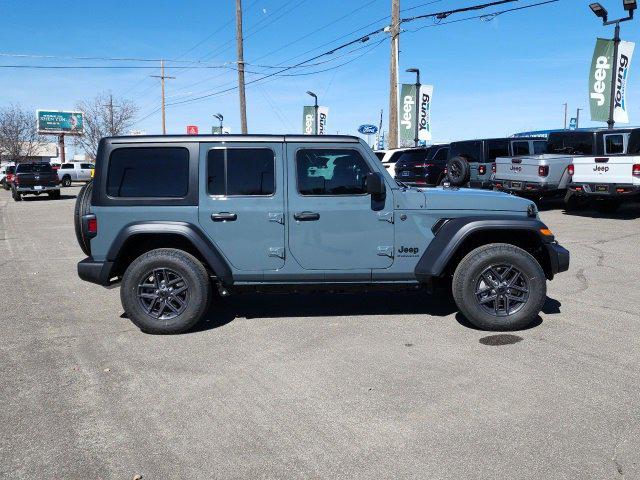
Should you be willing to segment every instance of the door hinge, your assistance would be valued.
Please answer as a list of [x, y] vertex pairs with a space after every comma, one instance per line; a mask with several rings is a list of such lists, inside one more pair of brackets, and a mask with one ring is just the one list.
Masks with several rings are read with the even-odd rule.
[[393, 258], [394, 257], [393, 246], [378, 246], [377, 249], [377, 255], [380, 256], [387, 256], [391, 258]]
[[378, 215], [378, 219], [381, 221], [386, 221], [393, 224], [394, 222], [394, 213], [395, 212], [392, 211], [388, 212], [379, 212]]
[[275, 257], [283, 259], [285, 258], [285, 251], [284, 247], [269, 247], [268, 254], [269, 257]]
[[281, 212], [269, 212], [268, 214], [268, 218], [270, 222], [276, 222], [274, 223], [284, 224], [284, 214]]

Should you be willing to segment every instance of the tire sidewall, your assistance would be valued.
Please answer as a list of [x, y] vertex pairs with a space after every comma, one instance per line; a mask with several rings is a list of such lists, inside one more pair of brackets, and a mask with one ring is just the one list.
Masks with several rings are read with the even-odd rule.
[[[466, 256], [459, 264], [454, 276], [453, 289], [454, 297], [462, 313], [474, 326], [486, 330], [516, 330], [528, 327], [537, 317], [546, 299], [546, 279], [543, 271], [538, 262], [527, 252], [515, 246], [503, 244], [496, 244], [483, 248], [477, 249]], [[503, 263], [514, 265], [527, 279], [529, 286], [529, 299], [522, 309], [512, 315], [505, 317], [498, 317], [490, 315], [481, 308], [476, 299], [475, 291], [477, 282], [481, 274], [488, 266]]]
[[[447, 177], [451, 185], [459, 187], [465, 185], [469, 181], [470, 175], [470, 166], [468, 161], [464, 157], [460, 156], [457, 156], [447, 162]], [[451, 166], [456, 164], [462, 172], [460, 176], [453, 177], [452, 172]]]
[[[124, 274], [121, 287], [121, 298], [123, 306], [129, 317], [143, 332], [162, 334], [185, 332], [198, 323], [208, 308], [211, 296], [210, 291], [210, 283], [203, 266], [199, 261], [187, 253], [171, 249], [160, 249], [145, 253], [133, 261]], [[166, 320], [155, 319], [146, 313], [140, 304], [137, 295], [138, 286], [142, 279], [156, 268], [165, 268], [173, 270], [183, 278], [189, 289], [189, 294], [187, 307], [181, 314], [174, 318]]]

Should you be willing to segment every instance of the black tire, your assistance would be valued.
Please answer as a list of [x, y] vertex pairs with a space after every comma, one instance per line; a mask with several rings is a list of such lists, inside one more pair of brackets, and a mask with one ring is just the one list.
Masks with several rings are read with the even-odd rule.
[[58, 190], [53, 190], [48, 193], [49, 197], [52, 199], [60, 199], [61, 195], [59, 188]]
[[4, 186], [4, 189], [8, 191], [9, 189], [10, 191], [11, 187], [9, 183], [5, 182], [3, 188]]
[[593, 206], [595, 210], [601, 213], [607, 214], [611, 214], [617, 212], [621, 205], [621, 201], [613, 199], [604, 199], [593, 202]]
[[14, 200], [15, 201], [21, 201], [22, 199], [22, 195], [14, 188], [12, 188], [12, 197]]
[[470, 165], [466, 158], [461, 156], [457, 156], [447, 161], [447, 176], [449, 183], [453, 186], [460, 187], [466, 185], [470, 179]]
[[[546, 279], [542, 268], [535, 258], [525, 251], [513, 245], [496, 243], [477, 248], [464, 257], [457, 267], [453, 277], [452, 292], [456, 303], [461, 312], [471, 324], [480, 329], [497, 331], [506, 330], [518, 330], [530, 326], [535, 320], [542, 309], [546, 299]], [[507, 301], [507, 297], [517, 297], [519, 301], [511, 299]], [[498, 298], [493, 303], [486, 298]], [[489, 272], [492, 267], [495, 275]]]
[[90, 240], [87, 235], [83, 230], [82, 222], [81, 220], [83, 215], [90, 213], [91, 199], [93, 186], [93, 182], [90, 182], [83, 186], [77, 196], [74, 211], [74, 223], [76, 238], [82, 250], [87, 256], [91, 256]]
[[[211, 284], [206, 269], [200, 261], [188, 253], [177, 249], [162, 248], [150, 251], [140, 256], [129, 265], [123, 277], [121, 288], [121, 301], [129, 319], [144, 332], [158, 334], [169, 334], [182, 333], [191, 329], [202, 319], [208, 308], [211, 297]], [[181, 300], [184, 305], [179, 304], [176, 296], [166, 290], [177, 285], [177, 289], [186, 288], [180, 295], [184, 295]], [[162, 291], [158, 294], [153, 285], [161, 285], [161, 278], [170, 279], [164, 287], [164, 297]], [[139, 297], [139, 291], [148, 296], [144, 298]], [[155, 299], [147, 298], [155, 295]]]
[[69, 175], [65, 175], [62, 179], [62, 181], [61, 183], [63, 187], [67, 187], [71, 186], [71, 178]]
[[580, 209], [584, 208], [584, 201], [579, 197], [575, 194], [568, 190], [565, 195], [564, 199], [565, 211], [569, 212], [576, 211], [580, 210]]

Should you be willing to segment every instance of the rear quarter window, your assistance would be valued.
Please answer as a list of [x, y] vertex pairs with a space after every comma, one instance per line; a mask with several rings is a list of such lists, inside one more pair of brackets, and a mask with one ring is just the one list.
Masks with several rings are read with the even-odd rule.
[[108, 197], [139, 198], [179, 198], [184, 197], [188, 194], [189, 174], [189, 149], [181, 147], [148, 147], [134, 148], [122, 147], [112, 151], [109, 160], [106, 189]]

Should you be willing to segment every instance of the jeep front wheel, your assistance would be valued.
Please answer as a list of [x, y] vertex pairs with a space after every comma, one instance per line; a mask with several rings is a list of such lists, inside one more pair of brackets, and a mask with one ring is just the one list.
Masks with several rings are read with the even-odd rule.
[[201, 262], [190, 254], [180, 250], [164, 248], [150, 251], [140, 256], [130, 264], [123, 277], [121, 289], [121, 297], [122, 305], [132, 322], [146, 333], [167, 334], [182, 333], [194, 327], [202, 318], [207, 310], [211, 296], [211, 287], [209, 277], [205, 268]]
[[542, 308], [546, 299], [546, 278], [540, 264], [527, 252], [515, 246], [507, 244], [490, 244], [478, 248], [469, 253], [458, 265], [454, 274], [452, 288], [454, 299], [461, 312], [472, 325], [485, 330], [516, 330], [526, 328], [536, 319]]

